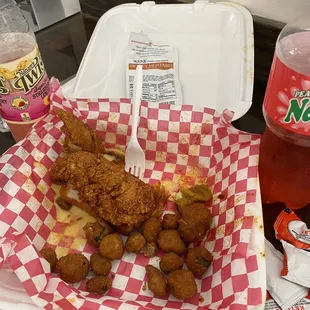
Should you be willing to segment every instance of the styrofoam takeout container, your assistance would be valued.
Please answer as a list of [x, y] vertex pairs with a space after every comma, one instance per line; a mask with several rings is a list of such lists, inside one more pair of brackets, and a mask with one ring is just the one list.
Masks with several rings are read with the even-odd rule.
[[177, 49], [179, 60], [179, 75], [182, 87], [184, 104], [204, 106], [215, 109], [219, 112], [228, 109], [235, 112], [234, 120], [238, 119], [248, 111], [252, 103], [254, 64], [254, 49], [253, 22], [251, 14], [243, 7], [236, 4], [221, 2], [215, 3], [205, 0], [198, 0], [192, 4], [181, 4], [159, 5], [149, 1], [140, 4], [126, 4], [118, 6], [110, 10], [102, 16], [97, 24], [78, 71], [73, 88], [71, 93], [73, 97], [86, 98], [115, 98], [126, 97], [126, 50], [129, 39], [130, 32], [142, 32], [148, 35], [154, 42], [171, 45]]
[[[130, 32], [144, 32], [154, 41], [173, 46], [179, 51], [179, 74], [182, 86], [184, 103], [188, 104], [211, 107], [222, 113], [225, 108], [235, 112], [234, 120], [238, 119], [248, 111], [252, 103], [254, 64], [254, 49], [253, 22], [250, 13], [242, 6], [230, 3], [214, 3], [199, 0], [192, 4], [181, 4], [157, 5], [153, 2], [146, 2], [140, 5], [134, 4], [124, 4], [112, 9], [102, 16], [97, 25], [78, 71], [76, 78], [63, 85], [64, 92], [71, 97], [98, 98], [113, 98], [126, 97], [126, 71], [125, 62], [126, 50]], [[19, 309], [37, 309], [14, 274], [1, 269], [1, 279], [6, 281], [0, 281], [0, 309], [11, 309], [15, 306]], [[253, 231], [251, 243], [251, 247], [254, 251], [262, 249], [263, 236], [259, 232]], [[263, 271], [265, 262], [263, 258], [258, 262]], [[257, 199], [257, 205], [261, 205], [259, 193]]]

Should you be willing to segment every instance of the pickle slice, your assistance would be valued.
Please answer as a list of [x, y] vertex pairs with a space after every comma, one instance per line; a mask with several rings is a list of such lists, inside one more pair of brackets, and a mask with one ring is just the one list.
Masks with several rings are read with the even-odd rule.
[[198, 184], [198, 185], [193, 186], [195, 187], [181, 189], [181, 193], [186, 197], [190, 197], [193, 201], [193, 202], [198, 201], [205, 202], [209, 201], [212, 197], [212, 193], [211, 191], [207, 186], [202, 184]]
[[206, 202], [212, 199], [212, 193], [210, 189], [205, 185], [201, 184], [198, 184], [193, 187], [189, 188], [184, 188], [179, 191], [176, 195], [175, 197], [175, 201], [180, 209], [181, 209], [195, 202]]

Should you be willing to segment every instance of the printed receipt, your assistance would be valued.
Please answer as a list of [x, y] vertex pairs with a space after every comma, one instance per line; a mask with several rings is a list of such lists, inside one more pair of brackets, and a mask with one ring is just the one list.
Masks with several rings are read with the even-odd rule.
[[131, 33], [128, 46], [126, 61], [127, 96], [131, 98], [133, 97], [133, 91], [136, 66], [140, 64], [143, 66], [143, 83], [142, 100], [155, 103], [177, 104], [178, 105], [182, 104], [182, 93], [178, 73], [178, 57], [176, 49], [167, 45], [159, 45], [152, 42], [147, 35], [139, 33]]

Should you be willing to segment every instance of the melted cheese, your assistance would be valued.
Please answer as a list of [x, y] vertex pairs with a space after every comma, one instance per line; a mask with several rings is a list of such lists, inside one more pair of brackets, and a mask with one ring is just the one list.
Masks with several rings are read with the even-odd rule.
[[[68, 254], [69, 248], [76, 250], [82, 250], [86, 243], [86, 238], [84, 233], [83, 228], [87, 222], [94, 222], [97, 220], [87, 213], [76, 206], [72, 206], [72, 208], [68, 211], [61, 209], [56, 202], [55, 204], [56, 210], [56, 220], [58, 223], [63, 223], [63, 228], [62, 232], [57, 231], [57, 233], [52, 231], [49, 236], [47, 242], [53, 245], [57, 245], [61, 243], [62, 246], [57, 246], [55, 250], [58, 258]], [[60, 186], [53, 184], [52, 187], [55, 192], [55, 201], [59, 196]], [[65, 246], [68, 242], [68, 247]], [[74, 239], [72, 242], [72, 238]]]

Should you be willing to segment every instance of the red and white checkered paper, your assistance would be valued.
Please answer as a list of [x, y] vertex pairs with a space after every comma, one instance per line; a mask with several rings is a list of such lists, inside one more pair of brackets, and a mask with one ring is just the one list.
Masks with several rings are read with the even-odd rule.
[[[144, 266], [150, 263], [158, 267], [159, 257], [148, 259], [141, 254], [137, 255], [125, 253], [121, 260], [112, 261], [113, 286], [106, 296], [96, 296], [85, 291], [85, 280], [80, 284], [72, 286], [65, 283], [54, 274], [50, 274], [47, 262], [38, 255], [38, 249], [42, 248], [51, 233], [60, 235], [62, 224], [56, 222], [55, 193], [51, 187], [49, 170], [62, 149], [63, 135], [60, 130], [62, 123], [55, 114], [56, 109], [65, 109], [72, 112], [100, 133], [106, 147], [117, 147], [124, 149], [130, 135], [130, 121], [131, 105], [129, 99], [111, 100], [107, 99], [91, 100], [82, 99], [72, 100], [64, 100], [59, 89], [52, 96], [52, 109], [50, 114], [37, 124], [26, 138], [8, 150], [0, 159], [0, 268], [12, 268], [37, 306], [49, 309], [232, 309], [257, 309], [263, 302], [265, 292], [264, 284], [259, 282], [258, 258], [254, 252], [247, 249], [253, 231], [254, 219], [250, 210], [262, 207], [256, 205], [257, 185], [257, 170], [260, 136], [240, 132], [230, 125], [233, 113], [226, 111], [222, 116], [211, 109], [187, 105], [179, 106], [142, 104], [138, 135], [140, 143], [146, 154], [146, 164], [145, 181], [152, 183], [162, 180], [172, 180], [176, 183], [189, 185], [204, 180], [211, 186], [215, 197], [212, 206], [213, 223], [204, 243], [214, 256], [214, 261], [203, 279], [197, 279], [198, 293], [192, 298], [185, 301], [180, 301], [171, 296], [164, 298], [157, 298], [144, 286], [146, 279]], [[87, 244], [83, 238], [76, 240], [71, 237], [51, 246], [63, 247], [66, 252], [81, 252], [88, 257], [95, 249]], [[175, 211], [175, 205], [169, 201], [165, 211]], [[220, 194], [224, 194], [224, 199], [216, 198]]]

